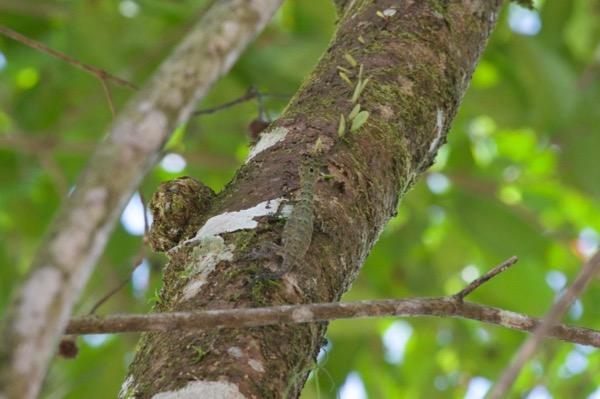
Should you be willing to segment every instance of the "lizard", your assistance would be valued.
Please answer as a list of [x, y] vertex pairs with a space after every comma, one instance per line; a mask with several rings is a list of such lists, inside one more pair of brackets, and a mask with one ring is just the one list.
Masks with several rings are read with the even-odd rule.
[[282, 234], [282, 245], [278, 245], [271, 242], [265, 242], [262, 249], [273, 249], [282, 259], [281, 265], [277, 271], [263, 273], [254, 278], [245, 290], [250, 291], [257, 282], [267, 279], [272, 280], [278, 279], [290, 271], [303, 259], [309, 248], [312, 240], [314, 217], [314, 202], [315, 186], [319, 175], [320, 163], [318, 158], [308, 154], [303, 156], [299, 167], [300, 189], [293, 208], [284, 226]]

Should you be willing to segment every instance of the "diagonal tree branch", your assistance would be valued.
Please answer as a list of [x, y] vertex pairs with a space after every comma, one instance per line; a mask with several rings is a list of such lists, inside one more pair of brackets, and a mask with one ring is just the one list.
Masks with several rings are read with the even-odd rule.
[[66, 325], [71, 310], [103, 249], [121, 211], [147, 170], [155, 163], [163, 145], [177, 126], [187, 120], [196, 102], [205, 95], [218, 78], [227, 72], [255, 34], [263, 28], [283, 0], [231, 0], [214, 4], [160, 68], [145, 88], [136, 95], [122, 112], [80, 176], [75, 189], [60, 209], [37, 253], [27, 276], [15, 290], [0, 328], [0, 397], [26, 399], [36, 397], [56, 341]]

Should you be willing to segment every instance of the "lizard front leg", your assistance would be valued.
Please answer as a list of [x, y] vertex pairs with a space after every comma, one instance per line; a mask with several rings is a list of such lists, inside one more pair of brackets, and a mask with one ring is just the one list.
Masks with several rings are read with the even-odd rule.
[[265, 253], [274, 253], [283, 259], [280, 267], [276, 271], [264, 272], [255, 277], [248, 285], [247, 290], [251, 290], [258, 282], [266, 280], [276, 280], [282, 277], [289, 272], [299, 263], [299, 259], [297, 259], [291, 254], [286, 251], [285, 247], [276, 244], [272, 242], [265, 242], [259, 251], [260, 257], [266, 257]]

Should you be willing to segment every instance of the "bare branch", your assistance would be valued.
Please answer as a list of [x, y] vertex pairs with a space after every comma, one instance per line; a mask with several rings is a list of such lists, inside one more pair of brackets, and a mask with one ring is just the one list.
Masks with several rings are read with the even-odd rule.
[[[232, 328], [253, 327], [278, 324], [306, 323], [329, 320], [355, 318], [398, 317], [408, 317], [431, 316], [465, 318], [476, 320], [520, 331], [531, 332], [541, 323], [540, 319], [518, 313], [458, 300], [453, 297], [435, 297], [431, 298], [397, 299], [281, 306], [260, 308], [219, 310], [213, 310], [195, 313], [165, 313], [72, 318], [65, 332], [65, 334], [98, 334], [154, 331], [192, 330], [197, 331], [218, 328]], [[600, 347], [600, 331], [568, 325], [555, 325], [547, 333], [548, 337], [588, 346]]]
[[512, 386], [520, 373], [523, 366], [535, 353], [541, 341], [547, 334], [547, 332], [552, 330], [575, 299], [580, 296], [587, 284], [591, 279], [600, 269], [600, 252], [597, 252], [584, 267], [576, 277], [571, 285], [551, 309], [548, 314], [533, 332], [535, 333], [526, 340], [518, 351], [511, 365], [507, 368], [493, 388], [487, 399], [499, 399], [505, 396]]

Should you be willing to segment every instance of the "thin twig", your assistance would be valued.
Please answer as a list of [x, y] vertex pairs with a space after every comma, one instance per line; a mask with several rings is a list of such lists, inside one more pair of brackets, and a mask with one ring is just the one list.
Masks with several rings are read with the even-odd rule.
[[196, 111], [192, 113], [192, 116], [197, 116], [210, 114], [229, 108], [233, 106], [253, 99], [262, 99], [263, 97], [282, 98], [288, 99], [291, 96], [287, 95], [275, 94], [269, 94], [261, 93], [257, 90], [256, 86], [252, 85], [245, 94], [240, 97], [236, 99], [218, 106], [211, 108]]
[[101, 81], [107, 80], [111, 80], [120, 85], [135, 91], [138, 90], [137, 86], [121, 78], [114, 76], [99, 68], [93, 67], [79, 61], [67, 55], [53, 49], [39, 42], [29, 38], [0, 24], [0, 33], [35, 49], [55, 57], [76, 67], [86, 72], [91, 74]]
[[110, 88], [107, 83], [105, 79], [100, 79], [101, 84], [109, 106], [113, 119], [116, 117], [116, 111], [113, 100], [112, 95]]
[[258, 93], [254, 85], [249, 88], [245, 94], [240, 97], [236, 99], [216, 107], [210, 108], [203, 110], [198, 110], [192, 113], [192, 116], [197, 116], [211, 114], [233, 106], [250, 100], [256, 98]]
[[518, 351], [512, 363], [504, 372], [487, 397], [489, 399], [499, 399], [505, 396], [514, 383], [524, 365], [535, 353], [542, 339], [554, 328], [575, 299], [580, 296], [587, 284], [591, 279], [600, 269], [600, 252], [597, 252], [588, 262], [576, 277], [571, 285], [551, 309], [547, 316], [542, 321], [533, 332], [535, 333], [526, 340]]
[[107, 301], [115, 294], [121, 290], [131, 279], [134, 271], [141, 265], [145, 257], [146, 253], [146, 240], [144, 239], [141, 245], [132, 269], [130, 275], [120, 282], [117, 286], [112, 289], [107, 293], [98, 301], [93, 305], [88, 315], [89, 316], [94, 315], [97, 309]]
[[499, 265], [494, 268], [482, 276], [473, 281], [465, 288], [458, 293], [453, 297], [461, 301], [468, 295], [476, 289], [497, 275], [503, 272], [518, 262], [518, 256], [513, 256]]
[[131, 280], [131, 276], [128, 276], [123, 280], [115, 287], [112, 289], [97, 301], [92, 307], [89, 313], [88, 312], [88, 316], [91, 316], [95, 314], [96, 310], [115, 294], [115, 293], [119, 291]]

